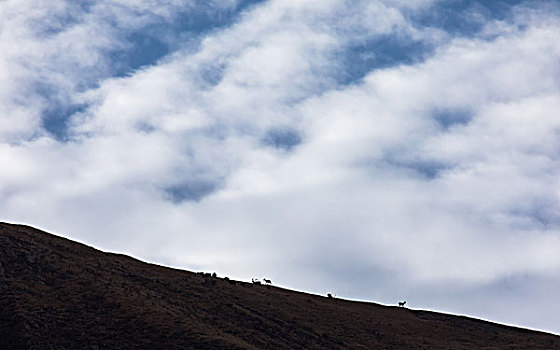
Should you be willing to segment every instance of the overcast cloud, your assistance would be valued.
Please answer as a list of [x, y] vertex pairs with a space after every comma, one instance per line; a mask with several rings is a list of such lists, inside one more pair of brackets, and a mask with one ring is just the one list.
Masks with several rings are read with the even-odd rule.
[[157, 0], [50, 1], [4, 0], [0, 4], [0, 220], [32, 225], [111, 251], [123, 252], [149, 261], [194, 270], [214, 271], [234, 278], [269, 277], [278, 285], [320, 294], [334, 293], [341, 297], [393, 304], [404, 298], [411, 307], [445, 311], [559, 333], [560, 303], [552, 298], [560, 283], [560, 6], [554, 1], [364, 0], [173, 1]]

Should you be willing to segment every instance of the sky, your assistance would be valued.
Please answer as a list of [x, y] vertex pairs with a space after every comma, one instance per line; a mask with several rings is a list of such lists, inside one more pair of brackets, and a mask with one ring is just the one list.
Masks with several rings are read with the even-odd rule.
[[402, 299], [412, 308], [460, 314], [560, 334], [560, 302], [556, 297], [560, 284], [560, 1], [444, 0], [80, 0], [0, 0], [0, 220], [34, 226], [105, 250], [124, 253], [150, 262], [239, 279], [269, 278], [277, 285], [318, 294], [394, 305]]

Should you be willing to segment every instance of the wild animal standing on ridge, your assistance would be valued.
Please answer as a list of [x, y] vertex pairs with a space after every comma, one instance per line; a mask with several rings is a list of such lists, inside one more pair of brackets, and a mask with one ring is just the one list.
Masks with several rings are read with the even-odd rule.
[[272, 281], [268, 279], [264, 278], [263, 279], [264, 283], [268, 285], [271, 285], [272, 283]]
[[256, 285], [261, 285], [261, 283], [258, 279], [252, 278], [252, 283]]
[[403, 302], [398, 302], [399, 307], [404, 307], [406, 303], [406, 301], [401, 301]]

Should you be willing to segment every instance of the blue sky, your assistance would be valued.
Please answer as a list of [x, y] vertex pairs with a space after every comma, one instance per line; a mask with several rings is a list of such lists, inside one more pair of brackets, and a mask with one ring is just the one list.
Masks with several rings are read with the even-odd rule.
[[320, 294], [334, 293], [341, 297], [392, 304], [405, 298], [410, 307], [450, 312], [559, 333], [557, 318], [560, 304], [551, 297], [560, 286], [560, 117], [560, 6], [556, 1], [352, 0], [174, 1], [170, 0], [32, 1], [0, 2], [0, 220], [29, 224], [108, 250], [126, 253], [153, 262], [194, 270], [214, 271], [238, 279], [269, 277], [279, 285]]

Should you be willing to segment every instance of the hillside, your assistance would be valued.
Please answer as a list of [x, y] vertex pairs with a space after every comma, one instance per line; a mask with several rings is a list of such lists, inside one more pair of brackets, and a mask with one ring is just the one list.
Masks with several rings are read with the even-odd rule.
[[0, 349], [285, 349], [560, 349], [560, 337], [554, 335], [496, 324], [469, 318], [424, 311], [328, 298], [279, 288], [229, 280], [150, 264], [122, 255], [102, 252], [93, 248], [25, 226], [0, 223]]

